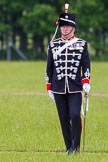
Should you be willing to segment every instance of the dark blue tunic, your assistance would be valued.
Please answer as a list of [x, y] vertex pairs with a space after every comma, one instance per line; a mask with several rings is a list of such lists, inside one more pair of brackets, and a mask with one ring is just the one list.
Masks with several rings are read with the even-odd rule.
[[86, 41], [79, 38], [74, 38], [72, 42], [70, 39], [71, 43], [71, 44], [61, 51], [60, 49], [67, 43], [70, 41], [63, 40], [60, 38], [58, 39], [56, 39], [51, 42], [50, 43], [48, 49], [47, 63], [46, 74], [46, 83], [51, 85], [50, 88], [54, 93], [64, 94], [67, 90], [69, 94], [70, 93], [74, 93], [81, 92], [82, 90], [82, 80], [89, 80], [90, 78], [90, 59], [88, 51], [87, 43]]

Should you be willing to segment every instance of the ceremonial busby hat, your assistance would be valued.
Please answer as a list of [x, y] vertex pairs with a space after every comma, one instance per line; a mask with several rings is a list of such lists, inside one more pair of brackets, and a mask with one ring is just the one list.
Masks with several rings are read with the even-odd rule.
[[65, 12], [60, 14], [58, 19], [57, 24], [59, 27], [67, 25], [68, 26], [72, 26], [76, 28], [76, 24], [75, 15], [74, 13], [68, 13], [69, 4], [65, 4]]
[[68, 26], [72, 26], [76, 28], [75, 14], [73, 13], [61, 13], [59, 16], [58, 23], [59, 27], [67, 25]]
[[74, 13], [68, 13], [69, 4], [66, 3], [65, 6], [65, 11], [63, 13], [59, 14], [58, 21], [57, 19], [56, 26], [57, 24], [55, 32], [51, 41], [54, 39], [58, 30], [58, 27], [65, 26], [72, 26], [76, 28], [76, 24], [75, 15]]

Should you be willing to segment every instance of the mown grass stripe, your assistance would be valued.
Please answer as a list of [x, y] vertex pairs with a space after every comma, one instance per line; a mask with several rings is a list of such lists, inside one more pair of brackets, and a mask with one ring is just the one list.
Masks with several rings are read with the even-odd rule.
[[[43, 92], [0, 92], [0, 96], [48, 96], [48, 94]], [[108, 93], [90, 93], [90, 96], [99, 97], [108, 97]]]

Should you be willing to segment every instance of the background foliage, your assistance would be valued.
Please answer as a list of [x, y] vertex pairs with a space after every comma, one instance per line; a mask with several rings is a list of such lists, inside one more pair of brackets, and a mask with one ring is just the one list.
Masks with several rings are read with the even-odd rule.
[[[55, 2], [54, 0], [31, 0], [33, 1], [25, 0], [21, 0], [17, 1], [11, 0], [0, 0], [0, 59], [20, 59], [16, 55], [15, 51], [13, 49], [13, 44], [19, 49], [26, 55], [28, 59], [46, 59], [47, 45], [51, 39], [56, 27], [55, 23], [57, 20], [59, 13], [64, 12], [64, 5], [67, 1], [70, 5], [69, 12], [75, 12], [77, 16], [77, 27], [76, 34], [77, 36], [87, 40], [89, 42], [91, 58], [93, 59], [94, 57], [98, 59], [100, 58], [106, 60], [108, 53], [108, 0], [93, 0], [89, 1], [85, 0], [66, 0], [68, 1], [60, 0]], [[12, 55], [9, 58], [8, 55]]]

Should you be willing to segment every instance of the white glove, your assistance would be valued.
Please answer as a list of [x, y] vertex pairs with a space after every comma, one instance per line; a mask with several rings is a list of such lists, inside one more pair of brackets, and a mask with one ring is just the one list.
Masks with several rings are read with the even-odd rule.
[[50, 90], [48, 90], [48, 94], [50, 98], [54, 101], [55, 101], [53, 92]]
[[83, 85], [83, 89], [85, 92], [85, 93], [89, 94], [90, 89], [90, 87], [91, 89], [90, 84], [86, 83], [84, 84]]

